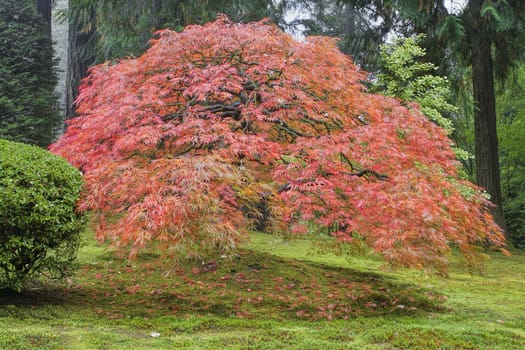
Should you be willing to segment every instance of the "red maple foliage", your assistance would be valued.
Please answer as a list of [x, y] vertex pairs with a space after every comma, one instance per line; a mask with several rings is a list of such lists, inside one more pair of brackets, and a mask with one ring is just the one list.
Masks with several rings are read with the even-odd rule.
[[504, 244], [503, 235], [486, 210], [487, 202], [476, 187], [458, 178], [457, 164], [444, 131], [424, 117], [416, 106], [367, 92], [361, 83], [367, 77], [337, 47], [333, 39], [313, 37], [299, 43], [266, 21], [236, 25], [220, 15], [215, 22], [202, 26], [189, 26], [181, 33], [165, 30], [159, 31], [149, 50], [140, 57], [110, 62], [91, 68], [89, 76], [83, 81], [77, 103], [78, 116], [70, 121], [67, 131], [50, 149], [66, 158], [84, 172], [87, 184], [80, 209], [96, 212], [97, 238], [109, 240], [119, 247], [130, 248], [131, 257], [151, 243], [160, 244], [164, 252], [176, 258], [195, 256], [211, 248], [233, 250], [254, 224], [263, 222], [266, 229], [285, 230], [296, 233], [325, 232], [344, 242], [364, 242], [393, 264], [421, 268], [431, 267], [445, 272], [450, 246], [457, 246], [470, 261], [475, 257], [476, 247], [489, 243], [499, 247]]

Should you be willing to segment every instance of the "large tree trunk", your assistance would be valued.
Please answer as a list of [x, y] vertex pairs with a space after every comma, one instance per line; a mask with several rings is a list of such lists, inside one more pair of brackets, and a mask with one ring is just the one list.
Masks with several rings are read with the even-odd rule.
[[[67, 119], [70, 115], [71, 105], [72, 103], [71, 98], [69, 72], [71, 56], [71, 51], [69, 34], [70, 34], [69, 22], [60, 18], [58, 14], [60, 10], [67, 10], [69, 7], [69, 0], [55, 0], [53, 2], [51, 26], [51, 33], [56, 57], [58, 60], [58, 76], [59, 80], [56, 88], [56, 92], [59, 98], [59, 105], [63, 120]], [[57, 131], [58, 136], [62, 134], [64, 130], [63, 126], [60, 130]]]
[[475, 107], [474, 115], [476, 179], [478, 185], [484, 187], [490, 195], [492, 203], [496, 206], [490, 209], [496, 221], [504, 229], [505, 223], [502, 206], [498, 152], [498, 143], [496, 127], [496, 119], [493, 64], [491, 53], [491, 38], [488, 26], [487, 19], [481, 16], [481, 9], [483, 0], [469, 0], [470, 20], [470, 31], [471, 59], [473, 79], [473, 88]]

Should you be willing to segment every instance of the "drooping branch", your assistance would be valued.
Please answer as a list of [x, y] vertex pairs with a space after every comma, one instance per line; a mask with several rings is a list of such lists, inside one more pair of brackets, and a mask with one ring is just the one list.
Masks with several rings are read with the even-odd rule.
[[[388, 179], [388, 175], [379, 173], [373, 170], [367, 169], [365, 169], [358, 172], [348, 172], [344, 173], [344, 174], [352, 176], [363, 177], [369, 175], [375, 176], [378, 180], [382, 181], [386, 181]], [[279, 187], [277, 191], [279, 192], [277, 193], [282, 193], [291, 190], [293, 185], [291, 182], [287, 182]], [[314, 182], [318, 179], [312, 178], [310, 179], [303, 179], [299, 181], [296, 182], [302, 184], [313, 182]], [[333, 174], [328, 174], [331, 175], [335, 175]]]
[[350, 175], [355, 176], [362, 177], [367, 175], [371, 175], [376, 177], [379, 180], [384, 181], [388, 179], [388, 175], [379, 173], [373, 170], [367, 169], [365, 169], [358, 172], [354, 172], [350, 173]]
[[220, 118], [221, 117], [231, 117], [235, 120], [237, 120], [237, 121], [241, 119], [240, 107], [241, 103], [239, 102], [235, 102], [231, 104], [220, 103], [216, 103], [205, 107], [205, 110], [212, 113], [219, 113]]

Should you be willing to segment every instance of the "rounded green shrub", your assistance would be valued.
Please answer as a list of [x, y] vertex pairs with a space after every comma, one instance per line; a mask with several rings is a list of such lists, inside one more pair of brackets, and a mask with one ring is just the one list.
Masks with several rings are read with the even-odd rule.
[[71, 273], [80, 243], [80, 233], [84, 223], [83, 216], [75, 209], [83, 183], [82, 176], [79, 171], [70, 165], [63, 159], [37, 147], [0, 139], [0, 289], [20, 291], [25, 282], [43, 276], [51, 278], [63, 278]]

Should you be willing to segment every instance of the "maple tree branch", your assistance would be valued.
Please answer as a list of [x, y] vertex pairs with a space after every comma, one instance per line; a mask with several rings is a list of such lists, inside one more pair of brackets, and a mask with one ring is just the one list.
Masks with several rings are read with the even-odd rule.
[[357, 176], [361, 177], [367, 175], [372, 175], [376, 177], [376, 178], [380, 180], [384, 180], [388, 179], [388, 175], [379, 173], [373, 170], [369, 169], [364, 169], [360, 171], [354, 172], [353, 173], [354, 167], [351, 161], [342, 153], [339, 154], [342, 160], [349, 165], [352, 171], [351, 173], [346, 173], [353, 176]]
[[229, 105], [220, 102], [214, 104], [206, 106], [204, 109], [213, 113], [225, 111], [232, 111], [236, 109], [240, 104], [240, 102], [236, 102]]
[[[383, 181], [387, 180], [388, 179], [388, 175], [379, 173], [373, 170], [369, 169], [365, 169], [358, 172], [345, 173], [348, 175], [362, 177], [367, 175], [371, 175], [375, 176], [378, 180]], [[291, 182], [287, 182], [279, 187], [277, 191], [279, 193], [285, 192], [291, 190], [292, 186]], [[309, 182], [313, 182], [317, 179], [312, 178], [310, 179], [304, 179], [298, 182], [303, 184]], [[330, 175], [335, 175], [333, 174], [327, 174]]]
[[205, 110], [210, 112], [213, 113], [220, 113], [219, 116], [222, 117], [231, 117], [235, 120], [239, 120], [241, 119], [239, 106], [242, 104], [239, 102], [235, 102], [231, 104], [227, 104], [221, 103], [220, 102], [205, 107]]
[[237, 124], [232, 126], [231, 129], [234, 132], [241, 130], [246, 134], [253, 134], [255, 131], [252, 121], [245, 119], [244, 119], [238, 123]]
[[181, 106], [182, 110], [179, 112], [175, 112], [167, 114], [163, 116], [161, 116], [161, 119], [166, 122], [169, 121], [178, 119], [177, 120], [183, 123], [184, 119], [184, 118], [187, 114], [187, 112], [188, 108], [198, 103], [198, 102], [195, 98], [191, 98], [186, 104], [178, 102], [170, 103], [165, 104], [168, 106]]
[[359, 114], [355, 119], [361, 123], [363, 125], [368, 125], [369, 123], [367, 119], [364, 115], [365, 114]]
[[185, 111], [182, 112], [178, 113], [172, 113], [162, 116], [161, 119], [166, 122], [169, 121], [177, 119], [182, 122], [185, 114]]
[[277, 193], [280, 193], [288, 191], [291, 189], [291, 183], [289, 182], [287, 183], [286, 183], [280, 186], [277, 191], [279, 192]]
[[[301, 132], [290, 127], [287, 123], [280, 119], [279, 119], [268, 121], [270, 122], [278, 125], [278, 126], [289, 134], [295, 137], [311, 137], [308, 135], [306, 135]], [[280, 104], [275, 107], [268, 109], [264, 109], [263, 112], [266, 115], [271, 115], [271, 113], [279, 110], [280, 109], [289, 109], [293, 107], [293, 105], [288, 103], [283, 103], [281, 104]]]
[[371, 175], [375, 176], [378, 180], [384, 181], [384, 180], [388, 179], [388, 175], [379, 173], [373, 170], [369, 169], [365, 169], [358, 172], [353, 172], [349, 174], [353, 176], [363, 177], [361, 176]]
[[257, 89], [259, 84], [253, 80], [249, 79], [247, 79], [244, 83], [244, 89], [248, 91], [252, 91]]
[[283, 121], [279, 119], [275, 121], [272, 122], [278, 124], [280, 128], [292, 135], [296, 137], [305, 137], [305, 135], [299, 131], [296, 130], [288, 126], [288, 124]]
[[340, 154], [339, 154], [342, 159], [349, 165], [352, 171], [354, 170], [354, 167], [352, 163], [346, 156], [347, 155], [343, 155], [345, 154], [341, 152]]
[[320, 125], [324, 126], [324, 127], [329, 135], [331, 131], [328, 125], [325, 121], [321, 121], [310, 118], [308, 114], [304, 112], [300, 112], [304, 117], [300, 120], [310, 125], [314, 129], [317, 134], [322, 134], [323, 130], [321, 126], [320, 130], [317, 126]]

